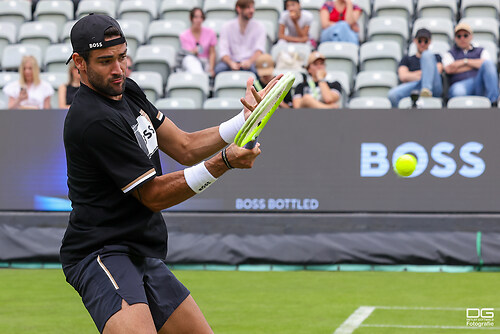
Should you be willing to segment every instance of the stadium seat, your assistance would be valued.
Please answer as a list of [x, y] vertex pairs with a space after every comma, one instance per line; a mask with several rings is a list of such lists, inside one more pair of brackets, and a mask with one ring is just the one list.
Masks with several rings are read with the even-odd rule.
[[60, 42], [63, 43], [71, 43], [70, 38], [70, 33], [72, 28], [76, 22], [76, 20], [70, 20], [72, 21], [67, 21], [64, 25], [60, 35], [59, 38]]
[[454, 97], [448, 100], [447, 108], [452, 109], [476, 109], [489, 108], [491, 107], [491, 103], [489, 99], [485, 97], [481, 96], [462, 96], [458, 97]]
[[192, 8], [199, 6], [198, 2], [195, 0], [162, 0], [159, 15], [160, 19], [167, 20], [180, 20], [184, 22], [185, 26], [189, 27], [191, 23], [190, 18], [190, 12]]
[[337, 70], [344, 71], [347, 75], [349, 79], [350, 87], [353, 87], [354, 80], [353, 79], [357, 73], [357, 68], [359, 60], [358, 51], [358, 46], [352, 43], [340, 42], [324, 42], [319, 45], [318, 51], [325, 56], [325, 62], [327, 70]]
[[349, 101], [348, 107], [351, 109], [389, 109], [392, 107], [389, 99], [385, 97], [355, 97]]
[[457, 8], [457, 0], [418, 0], [417, 5], [417, 18], [444, 18], [448, 19], [453, 22], [457, 21], [456, 20]]
[[407, 42], [409, 38], [408, 21], [400, 17], [395, 17], [384, 16], [380, 17], [375, 17], [371, 19], [368, 23], [367, 40], [372, 41], [393, 41], [397, 42], [400, 46], [401, 52], [407, 48]]
[[30, 55], [34, 56], [38, 63], [41, 68], [42, 64], [42, 52], [39, 46], [35, 45], [25, 44], [13, 44], [5, 46], [1, 62], [1, 66], [4, 71], [18, 71], [18, 70], [22, 57], [26, 55]]
[[9, 22], [14, 23], [18, 28], [23, 22], [32, 20], [32, 14], [31, 1], [8, 0], [10, 1], [0, 1], [0, 22]]
[[14, 23], [8, 22], [0, 22], [0, 56], [2, 55], [3, 51], [3, 50], [7, 45], [16, 43], [17, 41], [16, 37], [17, 35], [16, 26]]
[[104, 14], [108, 15], [112, 17], [116, 17], [116, 9], [117, 5], [114, 0], [81, 0], [77, 8], [76, 13], [76, 19], [79, 19], [91, 13]]
[[40, 73], [40, 78], [43, 80], [47, 81], [51, 85], [55, 92], [54, 93], [51, 97], [51, 107], [54, 108], [58, 108], [58, 92], [59, 86], [68, 82], [69, 78], [67, 72], [67, 71], [63, 72], [44, 72]]
[[373, 5], [373, 16], [383, 17], [387, 16], [391, 16], [400, 17], [404, 19], [408, 22], [412, 22], [413, 11], [414, 5], [412, 0], [374, 0]]
[[228, 20], [232, 19], [236, 17], [235, 10], [235, 6], [236, 0], [204, 0], [203, 10], [207, 19], [219, 19]]
[[414, 36], [419, 29], [424, 28], [428, 29], [432, 34], [432, 41], [443, 41], [451, 45], [452, 45], [454, 38], [454, 26], [451, 20], [444, 18], [419, 18], [414, 21], [412, 36]]
[[134, 71], [130, 74], [130, 78], [135, 81], [144, 92], [149, 101], [152, 102], [157, 100], [162, 96], [163, 92], [163, 88], [162, 77], [160, 73], [149, 71]]
[[[295, 80], [292, 86], [292, 89], [295, 89], [298, 85], [299, 84], [303, 82], [304, 76], [306, 73], [305, 69], [304, 71], [291, 71], [293, 72], [295, 76]], [[281, 74], [285, 74], [290, 71], [286, 69], [277, 69], [275, 68], [273, 72], [274, 77], [275, 76]]]
[[72, 53], [72, 49], [71, 44], [66, 44], [62, 43], [60, 44], [53, 44], [49, 46], [46, 50], [44, 58], [44, 65], [43, 67], [45, 71], [50, 72], [67, 72], [68, 65], [65, 63]]
[[267, 38], [266, 52], [269, 53], [272, 47], [276, 41], [277, 39], [277, 30], [276, 25], [272, 22], [268, 20], [259, 20], [261, 19], [257, 20], [265, 27]]
[[179, 50], [181, 46], [179, 38], [179, 35], [188, 28], [183, 21], [179, 20], [157, 20], [152, 22], [149, 26], [147, 33], [147, 38], [148, 44], [155, 45], [167, 45], [172, 46], [175, 50]]
[[[324, 3], [324, 0], [301, 0], [300, 2], [301, 8], [310, 12], [313, 16], [313, 23], [315, 23], [319, 25], [320, 17], [319, 19], [319, 14], [320, 10]], [[312, 25], [311, 23], [311, 27], [312, 29]]]
[[372, 42], [366, 42], [361, 45], [360, 50], [360, 70], [363, 71], [376, 70], [391, 71], [396, 72], [401, 58], [401, 52], [400, 45], [394, 41], [374, 41]]
[[468, 17], [460, 19], [460, 23], [466, 23], [470, 25], [473, 31], [474, 39], [475, 41], [484, 40], [488, 40], [498, 44], [499, 38], [499, 22], [497, 19], [489, 18]]
[[159, 99], [153, 104], [159, 109], [193, 109], [197, 108], [195, 103], [192, 99], [188, 98], [161, 98], [163, 99]]
[[149, 24], [158, 17], [158, 10], [157, 5], [154, 1], [148, 0], [126, 0], [120, 2], [118, 9], [118, 18], [125, 20], [135, 20], [141, 22], [143, 26], [145, 31], [147, 31]]
[[144, 43], [145, 37], [145, 33], [144, 28], [141, 22], [134, 20], [123, 19], [119, 19], [118, 22], [122, 30], [126, 37], [127, 41], [127, 54], [131, 56], [134, 60], [136, 54], [137, 48]]
[[497, 0], [461, 0], [461, 9], [462, 17], [468, 17], [491, 18], [498, 19], [500, 12], [500, 2]]
[[[433, 40], [429, 46], [429, 50], [436, 54], [440, 54], [442, 56], [450, 50], [450, 46], [447, 42], [441, 41], [435, 41]], [[415, 55], [417, 51], [417, 46], [413, 43], [411, 43], [408, 50], [408, 55], [410, 56]]]
[[226, 109], [241, 109], [242, 105], [239, 99], [238, 98], [224, 97], [217, 97], [213, 98], [210, 98], [205, 101], [203, 105], [203, 109], [217, 110]]
[[227, 20], [221, 19], [206, 19], [203, 23], [202, 25], [206, 27], [208, 27], [215, 31], [215, 32], [217, 35], [218, 38], [219, 36], [219, 34], [222, 27]]
[[260, 20], [266, 20], [274, 24], [275, 31], [278, 31], [278, 27], [280, 15], [283, 9], [283, 4], [281, 1], [269, 0], [255, 0], [255, 9], [254, 18]]
[[[431, 97], [420, 97], [417, 101], [415, 106], [419, 109], [441, 109], [443, 105], [442, 99], [441, 98]], [[398, 105], [399, 110], [400, 109], [408, 109], [412, 108], [412, 101], [410, 97], [406, 97], [402, 99], [401, 99]]]
[[2, 95], [0, 93], [0, 110], [4, 110], [7, 109], [8, 103]]
[[214, 83], [214, 97], [225, 97], [240, 98], [245, 96], [246, 87], [246, 83], [249, 77], [256, 79], [256, 75], [252, 72], [246, 71], [229, 71], [225, 72], [221, 72], [216, 75]]
[[181, 98], [191, 98], [195, 103], [195, 108], [202, 108], [203, 104], [207, 97], [209, 92], [209, 79], [208, 75], [202, 74], [194, 74], [182, 72], [171, 73], [166, 87], [167, 97]]
[[393, 87], [397, 85], [398, 81], [397, 76], [395, 72], [385, 71], [363, 71], [358, 73], [356, 77], [354, 96], [357, 97], [387, 97], [388, 91]]
[[9, 83], [15, 81], [19, 80], [19, 74], [16, 72], [0, 72], [0, 100], [4, 101], [6, 106], [7, 106], [8, 101], [8, 97], [3, 93], [3, 87]]
[[[271, 49], [271, 55], [276, 63], [281, 52], [286, 52], [290, 54], [297, 54], [299, 58], [303, 59], [304, 67], [307, 63], [307, 60], [311, 51], [311, 45], [304, 43], [279, 43], [274, 45]], [[276, 65], [279, 66], [278, 62]]]
[[137, 50], [135, 59], [134, 60], [134, 69], [140, 71], [152, 71], [161, 74], [163, 83], [164, 85], [167, 81], [168, 77], [175, 67], [176, 51], [172, 46], [164, 45], [141, 45]]
[[69, 20], [74, 20], [74, 6], [73, 1], [69, 0], [49, 0], [47, 1], [38, 1], [34, 12], [34, 16], [35, 20], [40, 21], [47, 21], [55, 23], [57, 28], [58, 37], [61, 33], [65, 23]]
[[362, 13], [358, 22], [360, 30], [358, 34], [360, 42], [364, 42], [366, 39], [366, 32], [369, 19], [372, 15], [371, 8], [371, 1], [369, 0], [353, 0], [353, 4], [357, 5], [358, 6], [362, 9]]
[[19, 30], [18, 37], [18, 42], [22, 44], [29, 44], [38, 45], [41, 49], [43, 54], [49, 45], [53, 44], [58, 42], [58, 32], [56, 23], [45, 21], [34, 21], [32, 22], [26, 22], [21, 25]]
[[497, 44], [489, 40], [473, 40], [472, 43], [473, 45], [481, 47], [488, 51], [494, 63], [496, 59], [499, 59], [500, 53], [499, 46], [498, 48]]

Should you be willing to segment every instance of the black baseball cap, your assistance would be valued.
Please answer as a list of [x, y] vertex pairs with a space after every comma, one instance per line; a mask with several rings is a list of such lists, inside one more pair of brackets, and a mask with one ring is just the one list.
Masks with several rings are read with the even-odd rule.
[[415, 38], [424, 38], [431, 39], [431, 33], [428, 29], [422, 28], [416, 32]]
[[[123, 32], [117, 21], [112, 17], [105, 15], [92, 13], [77, 21], [72, 28], [70, 34], [71, 42], [73, 49], [73, 53], [80, 53], [92, 50], [104, 48], [124, 43], [126, 42]], [[112, 40], [104, 41], [104, 32], [111, 27], [117, 28], [120, 33], [120, 37]], [[66, 63], [67, 65], [72, 58], [71, 55]]]

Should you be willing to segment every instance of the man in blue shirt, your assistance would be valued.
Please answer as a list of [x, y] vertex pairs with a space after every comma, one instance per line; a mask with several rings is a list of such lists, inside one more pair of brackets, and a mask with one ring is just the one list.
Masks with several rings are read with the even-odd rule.
[[419, 90], [422, 97], [441, 97], [442, 93], [442, 86], [441, 73], [443, 69], [440, 55], [434, 54], [428, 50], [431, 42], [431, 34], [429, 30], [422, 28], [417, 31], [414, 40], [414, 42], [417, 47], [417, 53], [412, 56], [405, 55], [401, 61], [398, 68], [398, 73], [399, 79], [402, 83], [389, 91], [388, 95], [393, 107], [397, 107], [400, 100], [409, 96], [413, 90]]

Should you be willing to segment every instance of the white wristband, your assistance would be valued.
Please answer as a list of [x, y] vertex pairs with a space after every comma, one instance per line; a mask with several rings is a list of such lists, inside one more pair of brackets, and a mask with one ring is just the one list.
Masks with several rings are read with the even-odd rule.
[[186, 181], [188, 185], [195, 193], [199, 193], [206, 189], [213, 183], [218, 179], [214, 178], [207, 169], [203, 161], [197, 165], [184, 169], [184, 176]]
[[228, 144], [233, 142], [238, 132], [245, 122], [244, 109], [239, 114], [225, 122], [221, 123], [219, 127], [219, 132], [222, 139]]

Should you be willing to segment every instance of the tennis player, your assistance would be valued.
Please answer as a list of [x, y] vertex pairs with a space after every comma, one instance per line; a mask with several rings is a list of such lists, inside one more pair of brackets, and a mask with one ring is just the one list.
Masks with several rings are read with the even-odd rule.
[[[245, 98], [241, 99], [245, 107], [241, 113], [218, 126], [192, 133], [182, 131], [151, 104], [136, 83], [125, 76], [127, 64], [127, 47], [124, 35], [117, 21], [108, 16], [91, 14], [79, 20], [71, 30], [72, 58], [81, 74], [81, 86], [66, 117], [64, 128], [64, 141], [66, 150], [69, 194], [73, 208], [59, 254], [66, 279], [78, 292], [101, 333], [213, 333], [187, 288], [178, 281], [163, 262], [167, 252], [167, 231], [160, 210], [180, 203], [207, 188], [231, 168], [251, 168], [260, 151], [258, 146], [251, 150], [231, 144], [246, 118], [280, 77], [275, 78], [261, 93], [257, 93], [249, 79]], [[162, 175], [158, 149], [191, 168]]]

